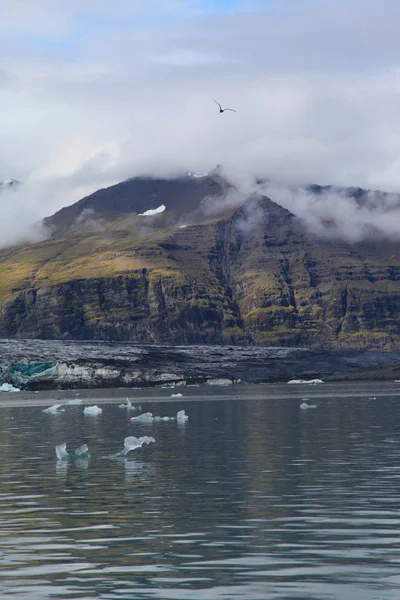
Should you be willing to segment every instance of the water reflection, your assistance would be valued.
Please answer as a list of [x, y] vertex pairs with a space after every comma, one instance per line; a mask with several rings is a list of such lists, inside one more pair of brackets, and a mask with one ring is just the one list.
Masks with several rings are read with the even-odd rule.
[[[183, 404], [155, 401], [145, 407], [154, 413], [173, 416], [183, 407], [190, 419], [181, 425], [174, 421], [147, 423], [130, 422], [129, 415], [116, 404], [102, 404], [103, 413], [95, 419], [84, 418], [81, 406], [70, 406], [60, 415], [44, 415], [41, 407], [1, 407], [0, 446], [1, 513], [0, 558], [3, 580], [0, 596], [28, 598], [128, 598], [233, 600], [238, 599], [370, 599], [399, 597], [400, 531], [400, 467], [398, 397], [389, 385], [387, 397], [380, 386], [380, 397], [371, 387], [360, 395], [361, 387], [329, 386], [311, 392], [318, 408], [310, 412], [300, 409], [301, 398], [282, 386], [257, 387], [256, 398], [252, 387], [241, 389], [242, 399], [230, 400], [228, 392]], [[125, 436], [153, 435], [157, 442], [134, 451], [131, 457], [111, 460], [109, 456], [119, 451]], [[63, 441], [76, 448], [87, 438], [91, 457], [57, 462], [54, 446]]]

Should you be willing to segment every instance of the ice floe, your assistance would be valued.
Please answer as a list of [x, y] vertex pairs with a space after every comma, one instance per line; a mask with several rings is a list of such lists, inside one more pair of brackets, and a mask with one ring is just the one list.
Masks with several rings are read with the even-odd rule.
[[126, 403], [123, 403], [119, 405], [119, 408], [123, 409], [132, 410], [137, 410], [137, 407], [133, 405], [132, 404], [129, 398], [127, 398], [126, 401]]
[[92, 406], [85, 407], [83, 412], [85, 415], [96, 416], [101, 414], [102, 413], [102, 409], [96, 405]]
[[300, 403], [300, 408], [304, 410], [317, 408], [317, 405], [309, 405], [308, 403], [304, 402], [301, 405]]
[[57, 414], [63, 412], [65, 412], [65, 409], [62, 408], [62, 404], [55, 404], [43, 410], [42, 412], [48, 414]]
[[69, 454], [66, 448], [66, 442], [58, 445], [55, 448], [55, 449], [58, 460], [63, 460], [67, 458], [89, 458], [89, 449], [86, 443], [83, 444], [79, 447], [71, 454]]
[[324, 383], [324, 381], [320, 379], [305, 380], [301, 379], [294, 379], [287, 382], [289, 384], [320, 384]]
[[147, 412], [142, 414], [135, 417], [131, 417], [130, 420], [133, 422], [144, 422], [148, 423], [165, 421], [164, 422], [177, 420], [179, 422], [183, 422], [189, 418], [185, 415], [184, 409], [178, 412], [176, 417], [172, 416], [153, 416], [153, 412]]
[[231, 379], [223, 378], [217, 378], [215, 379], [209, 379], [206, 383], [208, 384], [206, 385], [223, 386], [228, 386], [233, 384], [233, 382]]
[[175, 393], [177, 394], [171, 394], [171, 398], [176, 397], [174, 398], [179, 398], [183, 397], [183, 394], [179, 393]]
[[156, 440], [152, 437], [147, 436], [143, 436], [138, 438], [134, 436], [129, 436], [124, 439], [124, 449], [117, 455], [121, 456], [125, 456], [131, 451], [143, 446], [145, 444], [155, 443]]
[[165, 211], [166, 207], [163, 203], [162, 205], [155, 209], [150, 209], [144, 212], [145, 213], [141, 213], [137, 216], [152, 216], [158, 214], [159, 214]]
[[152, 412], [146, 412], [134, 417], [131, 417], [130, 419], [131, 421], [146, 422], [152, 422], [154, 419]]
[[189, 417], [186, 415], [185, 410], [180, 410], [177, 414], [177, 422], [179, 423], [183, 423], [187, 421]]

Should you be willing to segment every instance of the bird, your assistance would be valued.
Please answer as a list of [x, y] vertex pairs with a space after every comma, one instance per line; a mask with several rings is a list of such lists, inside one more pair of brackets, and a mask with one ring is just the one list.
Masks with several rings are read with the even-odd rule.
[[222, 108], [222, 107], [213, 97], [214, 102], [219, 106], [219, 112], [222, 113], [225, 111], [228, 111], [237, 112], [236, 110], [229, 108]]

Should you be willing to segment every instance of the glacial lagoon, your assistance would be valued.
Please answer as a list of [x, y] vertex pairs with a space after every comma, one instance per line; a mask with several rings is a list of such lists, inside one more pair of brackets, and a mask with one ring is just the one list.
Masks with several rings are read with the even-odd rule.
[[[400, 383], [371, 382], [307, 386], [282, 384], [250, 386], [178, 388], [183, 397], [171, 397], [173, 389], [48, 392], [0, 395], [0, 598], [40, 599], [265, 600], [397, 600], [400, 596]], [[69, 450], [87, 443], [90, 452], [71, 460], [58, 460], [54, 448], [65, 441]], [[128, 436], [155, 438], [155, 443], [145, 444], [116, 459]], [[130, 420], [133, 416], [147, 412], [170, 419]], [[42, 411], [56, 402], [65, 410], [49, 414]], [[83, 407], [96, 405], [103, 410], [97, 414], [84, 414]], [[120, 407], [128, 396], [135, 409]], [[189, 418], [181, 421], [174, 418], [183, 409]], [[317, 407], [310, 411], [299, 408], [304, 402]]]

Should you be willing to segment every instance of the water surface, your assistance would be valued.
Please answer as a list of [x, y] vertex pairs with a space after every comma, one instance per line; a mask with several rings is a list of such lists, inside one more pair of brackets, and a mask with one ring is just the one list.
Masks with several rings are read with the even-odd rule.
[[[131, 423], [127, 412], [117, 407], [127, 394], [126, 390], [79, 393], [85, 404], [66, 407], [64, 414], [46, 415], [41, 410], [55, 402], [56, 393], [0, 395], [0, 597], [30, 599], [65, 598], [209, 600], [331, 599], [350, 600], [398, 599], [400, 595], [400, 384], [369, 383], [365, 384], [331, 384], [309, 387], [285, 385], [247, 386], [223, 389], [206, 387], [171, 390], [129, 390], [131, 401], [160, 416], [171, 416], [184, 407], [190, 421], [180, 426], [177, 422]], [[86, 437], [92, 454], [90, 459], [58, 463], [54, 450], [56, 444], [67, 441], [70, 448], [78, 447]], [[133, 452], [126, 461], [107, 458], [122, 449], [124, 436], [152, 435], [157, 441]], [[104, 409], [99, 417], [83, 416], [83, 406], [96, 403]], [[300, 410], [300, 404], [305, 397], [318, 407], [314, 410]], [[75, 392], [57, 393], [61, 399], [75, 397]], [[170, 398], [172, 392], [183, 392], [184, 398]]]

